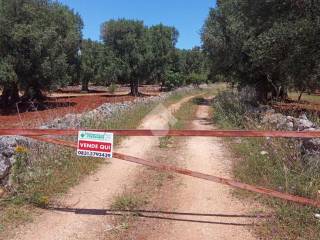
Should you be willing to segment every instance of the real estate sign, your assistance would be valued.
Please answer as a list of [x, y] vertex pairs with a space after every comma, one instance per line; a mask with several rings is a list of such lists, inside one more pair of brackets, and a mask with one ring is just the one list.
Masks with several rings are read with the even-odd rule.
[[78, 156], [91, 157], [108, 158], [112, 158], [113, 144], [113, 133], [98, 132], [90, 131], [79, 131], [78, 136], [78, 141], [77, 154]]

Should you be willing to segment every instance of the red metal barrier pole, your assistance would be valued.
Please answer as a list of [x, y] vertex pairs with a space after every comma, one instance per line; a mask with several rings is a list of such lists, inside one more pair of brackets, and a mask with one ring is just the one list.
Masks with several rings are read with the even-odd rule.
[[[299, 138], [320, 138], [320, 131], [267, 131], [245, 130], [155, 130], [117, 130], [95, 129], [91, 130], [87, 129], [81, 129], [84, 131], [88, 131], [109, 132], [113, 133], [119, 136], [157, 136], [192, 137], [256, 137]], [[32, 136], [42, 136], [46, 135], [57, 136], [77, 136], [79, 129], [0, 129], [0, 135], [9, 135]]]
[[[251, 185], [224, 178], [214, 176], [177, 167], [163, 164], [126, 155], [119, 153], [113, 153], [113, 156], [118, 159], [131, 162], [142, 165], [150, 167], [162, 171], [177, 173], [209, 181], [218, 183], [245, 190], [270, 196], [293, 202], [305, 205], [308, 205], [316, 207], [320, 207], [320, 202], [315, 200], [302, 197], [280, 192], [265, 188]], [[73, 148], [77, 148], [77, 143], [68, 142], [63, 140], [55, 139], [51, 139], [40, 137], [31, 137], [40, 141], [57, 144]]]

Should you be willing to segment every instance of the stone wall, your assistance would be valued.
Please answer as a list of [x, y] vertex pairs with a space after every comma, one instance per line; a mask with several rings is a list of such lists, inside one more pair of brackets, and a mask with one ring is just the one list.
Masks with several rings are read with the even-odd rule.
[[[269, 109], [261, 114], [261, 123], [264, 124], [271, 125], [274, 129], [278, 130], [297, 131], [320, 131], [320, 127], [308, 119], [304, 113], [297, 118], [291, 116], [287, 116], [280, 113], [276, 113], [274, 109]], [[310, 155], [318, 156], [320, 162], [320, 138], [314, 138], [312, 139], [305, 139], [301, 140], [301, 147], [302, 153]]]

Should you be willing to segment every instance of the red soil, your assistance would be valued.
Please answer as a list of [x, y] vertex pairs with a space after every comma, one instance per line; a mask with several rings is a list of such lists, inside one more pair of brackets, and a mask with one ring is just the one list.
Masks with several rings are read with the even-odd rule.
[[310, 112], [315, 114], [320, 115], [320, 104], [305, 102], [301, 103], [295, 102], [291, 102], [287, 103], [278, 103], [273, 105], [273, 106], [277, 111], [284, 112], [289, 114], [293, 112], [298, 114], [301, 113], [306, 112]]
[[0, 128], [30, 128], [39, 126], [47, 122], [56, 118], [61, 117], [69, 113], [82, 113], [93, 109], [105, 103], [114, 103], [127, 101], [131, 101], [135, 98], [131, 96], [89, 96], [83, 96], [64, 98], [50, 98], [42, 104], [30, 104], [18, 105], [20, 114], [16, 109], [11, 109], [11, 111], [5, 110], [0, 111]]

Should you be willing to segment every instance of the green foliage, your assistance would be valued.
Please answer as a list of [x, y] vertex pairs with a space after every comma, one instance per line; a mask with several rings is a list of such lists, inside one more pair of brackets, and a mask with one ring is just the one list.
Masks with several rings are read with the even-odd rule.
[[[25, 96], [29, 98], [37, 97], [41, 94], [40, 90], [49, 90], [54, 89], [62, 85], [69, 83], [72, 77], [72, 67], [74, 63], [76, 51], [81, 35], [82, 22], [79, 16], [65, 6], [49, 0], [2, 0], [0, 3], [0, 26], [11, 26], [9, 27], [0, 27], [0, 51], [1, 67], [0, 84], [7, 88], [12, 86], [4, 83], [14, 81], [19, 88], [25, 92]], [[30, 96], [33, 91], [36, 96]]]
[[2, 58], [4, 59], [0, 59], [0, 84], [3, 85], [9, 85], [12, 83], [16, 83], [17, 81], [17, 76], [15, 72], [14, 71], [12, 60], [11, 60], [8, 58]]
[[[15, 158], [15, 162], [13, 166], [12, 173], [12, 178], [14, 185], [18, 186], [19, 185], [23, 184], [23, 183], [27, 176], [28, 159], [28, 155], [26, 151], [22, 150], [23, 151], [17, 151], [17, 155]], [[23, 149], [22, 147], [21, 149]]]
[[[23, 100], [36, 99], [42, 99], [44, 91], [51, 91], [68, 84], [77, 84], [82, 83], [82, 89], [87, 92], [89, 83], [108, 86], [112, 83], [131, 84], [131, 95], [139, 95], [138, 86], [144, 83], [161, 84], [163, 88], [172, 89], [187, 82], [181, 78], [189, 77], [189, 83], [196, 84], [203, 81], [208, 72], [207, 56], [199, 47], [189, 50], [179, 50], [175, 47], [180, 33], [173, 27], [160, 24], [149, 27], [145, 26], [143, 21], [122, 19], [108, 21], [102, 24], [101, 35], [103, 42], [88, 40], [82, 40], [82, 33], [83, 23], [79, 15], [60, 3], [52, 0], [0, 0], [0, 26], [9, 26], [0, 28], [0, 86], [2, 90], [1, 103], [6, 106], [17, 102], [23, 93]], [[82, 54], [78, 54], [80, 49]]]
[[119, 78], [126, 82], [130, 83], [131, 87], [131, 94], [135, 96], [139, 95], [138, 91], [139, 81], [143, 76], [145, 64], [145, 55], [147, 51], [146, 40], [146, 29], [142, 21], [120, 19], [118, 20], [112, 20], [105, 22], [102, 26], [102, 37], [104, 42], [107, 46], [111, 48], [115, 56], [123, 63], [123, 67]]
[[121, 73], [122, 69], [121, 67], [122, 65], [119, 59], [116, 58], [111, 50], [107, 46], [102, 43], [90, 40], [84, 40], [82, 43], [82, 52], [80, 60], [82, 65], [80, 66], [81, 72], [80, 77], [81, 75], [82, 89], [84, 90], [88, 90], [88, 86], [89, 82], [90, 82], [96, 85], [103, 85], [107, 86], [118, 81], [118, 77]]
[[[130, 83], [132, 95], [138, 95], [138, 85], [142, 83], [161, 83], [162, 87], [170, 90], [184, 84], [182, 77], [184, 69], [189, 69], [189, 67], [182, 63], [181, 59], [182, 55], [175, 47], [178, 39], [178, 31], [173, 27], [166, 26], [162, 24], [149, 27], [151, 28], [146, 27], [142, 21], [120, 19], [118, 20], [111, 20], [103, 24], [102, 29], [102, 37], [106, 46], [111, 50], [118, 61], [118, 67], [119, 71], [115, 74], [120, 81], [126, 83]], [[190, 59], [189, 62], [196, 61], [201, 59]], [[200, 50], [193, 50], [198, 54]]]
[[214, 118], [214, 120], [224, 127], [227, 128], [235, 127], [240, 128], [244, 128], [245, 124], [244, 123], [244, 115], [245, 115], [247, 111], [246, 106], [243, 101], [241, 101], [240, 97], [232, 92], [224, 92], [223, 94], [219, 94], [215, 99], [213, 106], [215, 111]]
[[117, 85], [113, 83], [112, 82], [108, 88], [109, 92], [111, 93], [115, 93], [115, 92], [117, 89]]
[[164, 86], [166, 90], [172, 90], [181, 86], [184, 85], [184, 77], [181, 73], [177, 72], [170, 71], [166, 72], [165, 80], [164, 85]]
[[277, 98], [286, 97], [287, 88], [293, 88], [303, 91], [320, 86], [319, 76], [320, 67], [319, 63], [320, 55], [319, 45], [320, 33], [320, 2], [308, 0], [302, 1], [293, 1], [289, 0], [279, 1], [275, 0], [267, 1], [231, 0], [222, 0], [217, 2], [217, 7], [211, 10], [202, 31], [203, 48], [210, 55], [211, 63], [211, 71], [228, 77], [229, 81], [237, 83], [241, 86], [248, 85], [254, 86], [257, 90], [258, 96], [262, 99], [268, 99], [268, 93]]
[[176, 71], [180, 72], [184, 77], [185, 79], [184, 83], [188, 85], [192, 84], [193, 85], [198, 86], [202, 83], [207, 83], [209, 80], [209, 70], [208, 59], [207, 57], [200, 47], [194, 47], [193, 49], [189, 50], [179, 50], [178, 53], [178, 67]]
[[116, 197], [116, 198], [112, 204], [111, 207], [111, 209], [121, 211], [129, 211], [138, 210], [139, 208], [140, 207], [144, 205], [146, 201], [145, 199], [141, 198], [141, 196], [129, 193], [127, 193]]
[[205, 54], [200, 47], [194, 47], [193, 49], [185, 51], [185, 56], [184, 73], [187, 75], [194, 73], [199, 74], [205, 74], [208, 70], [207, 62], [207, 58]]
[[147, 32], [148, 34], [149, 54], [148, 53], [149, 58], [150, 77], [153, 83], [161, 83], [162, 86], [164, 86], [166, 76], [166, 72], [174, 69], [174, 64], [176, 51], [175, 46], [178, 40], [179, 32], [173, 27], [164, 26], [163, 24], [161, 24], [150, 27]]
[[208, 79], [208, 78], [207, 74], [201, 73], [194, 73], [194, 72], [190, 74], [186, 77], [186, 82], [189, 86], [191, 84], [197, 86], [198, 86], [202, 83], [206, 83]]
[[159, 140], [159, 148], [168, 148], [169, 146], [172, 142], [172, 137], [168, 136], [163, 136], [165, 137], [160, 137]]

